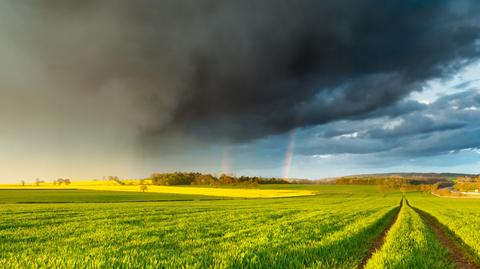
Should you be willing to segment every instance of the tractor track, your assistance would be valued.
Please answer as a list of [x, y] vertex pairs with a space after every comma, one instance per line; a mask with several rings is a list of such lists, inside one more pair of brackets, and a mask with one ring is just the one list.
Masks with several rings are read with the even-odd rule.
[[439, 241], [448, 251], [452, 260], [458, 268], [473, 269], [480, 269], [480, 264], [474, 260], [474, 256], [473, 251], [467, 250], [468, 246], [459, 238], [455, 236], [453, 232], [447, 227], [438, 221], [435, 217], [424, 211], [410, 205], [407, 199], [406, 204], [411, 208], [421, 217], [425, 224], [427, 224], [435, 234], [439, 240]]
[[375, 239], [371, 245], [367, 255], [363, 259], [357, 268], [364, 268], [369, 260], [377, 250], [381, 249], [385, 241], [386, 236], [392, 227], [397, 221], [399, 213], [402, 208], [404, 200], [406, 205], [412, 209], [420, 216], [423, 221], [434, 233], [440, 242], [448, 251], [451, 259], [458, 268], [473, 269], [480, 269], [480, 264], [475, 258], [476, 256], [471, 249], [447, 227], [438, 221], [435, 217], [424, 211], [410, 205], [407, 199], [403, 198], [400, 203], [400, 206], [396, 208], [396, 211], [390, 222], [387, 226]]
[[403, 199], [402, 199], [399, 206], [395, 209], [396, 211], [394, 215], [388, 224], [385, 228], [375, 239], [372, 243], [368, 251], [368, 254], [363, 258], [361, 262], [358, 266], [357, 268], [360, 269], [364, 268], [369, 260], [377, 250], [381, 249], [385, 241], [386, 236], [388, 232], [391, 228], [396, 222], [398, 218], [399, 213], [403, 205]]

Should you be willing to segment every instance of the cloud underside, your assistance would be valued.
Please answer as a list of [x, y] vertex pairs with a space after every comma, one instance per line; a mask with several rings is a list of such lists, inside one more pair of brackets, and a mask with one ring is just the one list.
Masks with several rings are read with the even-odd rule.
[[209, 1], [188, 1], [179, 5], [176, 1], [54, 1], [50, 2], [24, 1], [8, 1], [2, 4], [2, 38], [21, 55], [33, 63], [38, 80], [31, 81], [47, 95], [63, 95], [62, 100], [77, 96], [103, 100], [101, 114], [111, 113], [116, 121], [128, 121], [127, 125], [136, 128], [146, 140], [173, 134], [184, 134], [205, 140], [245, 141], [280, 133], [299, 127], [307, 127], [364, 114], [393, 104], [413, 91], [418, 90], [427, 79], [445, 77], [478, 56], [477, 42], [479, 35], [478, 13], [480, 4], [476, 1], [362, 1]]
[[447, 94], [430, 104], [423, 104], [413, 100], [403, 100], [388, 108], [390, 113], [371, 113], [373, 117], [339, 121], [308, 129], [302, 132], [302, 140], [306, 142], [299, 147], [298, 152], [305, 155], [327, 154], [331, 156], [345, 154], [374, 154], [380, 156], [402, 158], [426, 157], [444, 154], [451, 154], [466, 151], [478, 152], [480, 145], [480, 89], [464, 91], [453, 94]]
[[[325, 159], [339, 155], [375, 155], [379, 162], [387, 156], [404, 159], [476, 150], [480, 145], [480, 98], [477, 80], [465, 81], [453, 87], [455, 94], [442, 93], [437, 101], [426, 103], [411, 99], [412, 93], [429, 91], [428, 81], [447, 80], [463, 68], [480, 59], [480, 1], [472, 0], [447, 1], [367, 0], [348, 1], [284, 0], [246, 1], [228, 0], [179, 1], [173, 0], [151, 1], [147, 0], [63, 1], [6, 0], [0, 3], [0, 128], [1, 152], [9, 153], [0, 157], [6, 169], [29, 158], [43, 161], [53, 167], [61, 166], [70, 171], [68, 158], [82, 158], [78, 163], [94, 163], [92, 170], [103, 171], [100, 164], [123, 158], [121, 167], [150, 159], [171, 159], [171, 163], [163, 162], [166, 168], [189, 169], [191, 163], [202, 162], [198, 167], [208, 166], [209, 157], [201, 158], [210, 149], [210, 154], [225, 144], [240, 148], [238, 156], [250, 170], [269, 162], [277, 166], [284, 153], [285, 133], [298, 129], [294, 154]], [[158, 167], [160, 162], [151, 162], [147, 169]], [[19, 164], [13, 174], [24, 170]], [[270, 160], [258, 160], [264, 153]]]

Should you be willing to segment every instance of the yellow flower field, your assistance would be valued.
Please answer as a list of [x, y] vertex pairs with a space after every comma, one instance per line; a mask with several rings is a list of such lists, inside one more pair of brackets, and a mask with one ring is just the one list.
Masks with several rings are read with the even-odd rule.
[[[195, 187], [178, 187], [168, 186], [148, 185], [147, 192], [181, 194], [189, 194], [238, 198], [264, 198], [287, 197], [314, 195], [317, 192], [309, 190], [261, 190], [263, 189], [223, 188]], [[6, 184], [0, 185], [0, 189], [66, 189], [82, 189], [91, 190], [114, 191], [141, 192], [140, 185], [120, 185], [114, 181], [74, 181], [69, 185], [54, 185], [51, 183], [42, 183], [38, 186], [30, 184], [24, 186], [17, 184]]]

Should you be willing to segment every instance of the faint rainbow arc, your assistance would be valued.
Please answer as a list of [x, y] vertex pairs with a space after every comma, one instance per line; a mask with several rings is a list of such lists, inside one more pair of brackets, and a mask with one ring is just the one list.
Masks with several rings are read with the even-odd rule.
[[230, 151], [228, 147], [224, 147], [223, 150], [223, 154], [221, 164], [221, 174], [223, 174], [228, 175], [232, 173], [231, 169], [230, 156]]
[[288, 179], [290, 177], [290, 173], [292, 164], [293, 154], [295, 143], [296, 134], [296, 130], [293, 130], [290, 135], [289, 141], [288, 143], [286, 152], [284, 160], [283, 169], [283, 177], [284, 179]]

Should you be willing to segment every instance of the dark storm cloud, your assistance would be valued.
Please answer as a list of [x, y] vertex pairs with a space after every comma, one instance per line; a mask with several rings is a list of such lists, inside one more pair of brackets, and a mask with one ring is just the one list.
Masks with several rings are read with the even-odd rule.
[[396, 106], [405, 107], [404, 103], [416, 103], [412, 100], [405, 100], [391, 107], [391, 109], [404, 112], [393, 117], [385, 116], [377, 118], [347, 120], [323, 125], [308, 131], [304, 134], [303, 141], [309, 141], [299, 147], [298, 152], [308, 155], [323, 154], [369, 154], [374, 153], [380, 155], [385, 154], [395, 158], [430, 156], [455, 152], [467, 149], [480, 148], [480, 95], [477, 89], [444, 96], [430, 104], [420, 104], [423, 109], [419, 110], [416, 105], [409, 105], [412, 109], [395, 109]]
[[448, 76], [458, 68], [478, 57], [479, 19], [480, 1], [307, 1], [235, 1], [231, 0], [183, 1], [166, 1], [12, 1], [2, 4], [5, 11], [1, 33], [25, 55], [35, 60], [43, 76], [49, 77], [46, 93], [52, 95], [65, 92], [98, 97], [109, 111], [113, 106], [119, 120], [139, 129], [141, 136], [154, 139], [170, 134], [181, 134], [208, 139], [246, 140], [283, 132], [299, 127], [305, 127], [380, 111], [391, 114], [400, 113], [387, 108], [412, 91], [420, 89], [423, 82], [431, 78]]
[[392, 118], [415, 112], [415, 111], [420, 112], [428, 108], [428, 105], [414, 100], [407, 99], [403, 99], [394, 104], [390, 106], [382, 107], [373, 111], [356, 117], [358, 119], [373, 118], [377, 117], [386, 116]]
[[[368, 113], [360, 115], [356, 115], [348, 118], [341, 122], [334, 123], [330, 125], [325, 126], [324, 128], [320, 127], [321, 131], [320, 130], [319, 136], [325, 138], [331, 138], [345, 134], [352, 133], [361, 129], [363, 124], [367, 124], [364, 126], [369, 126], [368, 119], [373, 119], [381, 117], [385, 117], [388, 119], [386, 121], [402, 116], [406, 116], [410, 115], [414, 112], [417, 112], [416, 115], [420, 115], [430, 107], [427, 104], [421, 103], [417, 101], [408, 99], [403, 99], [392, 105], [384, 107], [379, 108]], [[333, 128], [330, 126], [334, 126]]]

